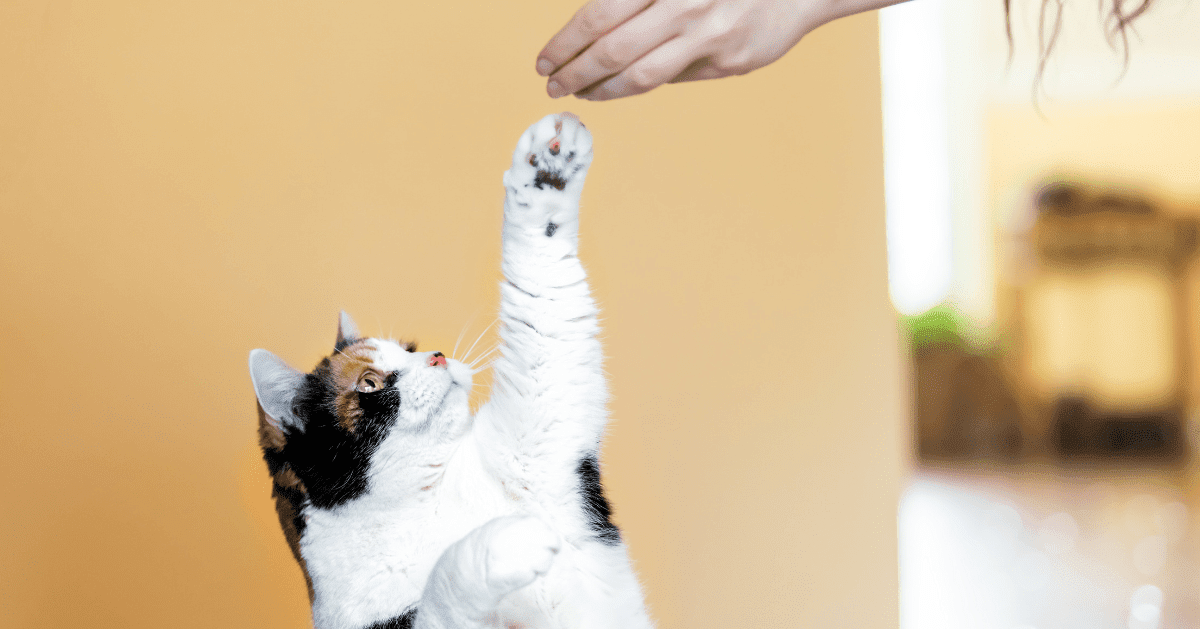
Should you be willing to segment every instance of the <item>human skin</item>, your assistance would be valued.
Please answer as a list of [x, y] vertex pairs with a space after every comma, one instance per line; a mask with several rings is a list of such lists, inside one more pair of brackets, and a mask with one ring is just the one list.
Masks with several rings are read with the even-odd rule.
[[536, 68], [539, 74], [547, 77], [547, 93], [555, 99], [570, 94], [589, 100], [608, 100], [645, 93], [666, 83], [713, 79], [745, 74], [776, 61], [813, 29], [841, 17], [894, 4], [904, 0], [592, 0], [580, 8], [539, 53]]

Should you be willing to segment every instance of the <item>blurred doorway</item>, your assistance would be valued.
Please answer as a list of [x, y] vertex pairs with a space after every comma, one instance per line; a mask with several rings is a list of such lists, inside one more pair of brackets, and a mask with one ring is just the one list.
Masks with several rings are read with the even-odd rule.
[[[1062, 30], [1041, 79], [1037, 80], [1041, 2], [1012, 2], [1012, 49], [1005, 35], [1004, 3], [932, 2], [891, 7], [881, 13], [891, 289], [912, 358], [913, 475], [899, 507], [902, 617], [905, 629], [974, 626], [1010, 629], [1061, 627], [1200, 627], [1200, 517], [1193, 449], [1197, 411], [1200, 299], [1195, 251], [1200, 198], [1200, 6], [1156, 3], [1137, 24], [1126, 67], [1119, 41], [1114, 51], [1095, 3], [1048, 4], [1062, 9]], [[900, 62], [889, 40], [920, 41], [928, 63]], [[905, 105], [895, 86], [930, 85], [929, 105]], [[936, 131], [904, 137], [905, 119]], [[892, 166], [925, 156], [920, 170]]]

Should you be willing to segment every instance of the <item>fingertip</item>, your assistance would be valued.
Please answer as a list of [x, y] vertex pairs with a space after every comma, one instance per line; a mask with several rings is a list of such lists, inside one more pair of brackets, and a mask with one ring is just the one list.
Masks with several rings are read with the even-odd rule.
[[544, 58], [539, 58], [536, 64], [536, 71], [541, 76], [549, 76], [555, 68], [555, 64], [548, 59], [543, 57]]
[[556, 99], [566, 95], [567, 91], [555, 80], [550, 80], [547, 84], [546, 91], [549, 96]]

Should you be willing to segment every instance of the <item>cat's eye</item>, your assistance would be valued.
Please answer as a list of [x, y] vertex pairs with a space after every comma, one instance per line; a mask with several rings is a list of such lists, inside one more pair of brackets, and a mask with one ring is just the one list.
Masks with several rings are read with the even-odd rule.
[[361, 393], [368, 393], [380, 390], [384, 385], [384, 381], [383, 377], [376, 373], [368, 371], [361, 375], [356, 386], [356, 390]]

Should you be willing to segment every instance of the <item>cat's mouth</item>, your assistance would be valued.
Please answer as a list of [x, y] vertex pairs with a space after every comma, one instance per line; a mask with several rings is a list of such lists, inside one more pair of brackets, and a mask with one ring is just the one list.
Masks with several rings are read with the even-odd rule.
[[461, 385], [454, 380], [452, 378], [450, 382], [441, 398], [429, 413], [429, 418], [435, 418], [441, 416], [445, 409], [450, 395], [454, 392], [456, 387], [461, 387]]
[[450, 377], [452, 383], [469, 391], [473, 385], [473, 381], [472, 377], [474, 373], [467, 365], [457, 361], [450, 361], [447, 365], [446, 369]]

